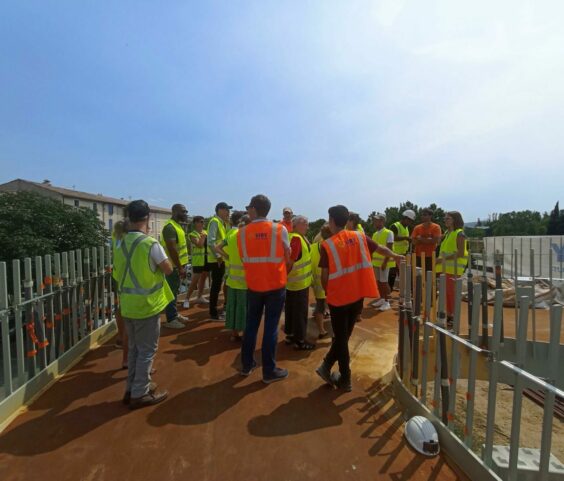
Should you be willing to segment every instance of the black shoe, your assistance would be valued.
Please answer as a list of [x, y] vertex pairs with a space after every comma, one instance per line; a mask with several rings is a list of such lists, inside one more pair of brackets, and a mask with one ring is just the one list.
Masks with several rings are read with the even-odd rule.
[[280, 368], [276, 367], [268, 376], [263, 376], [263, 381], [265, 384], [269, 384], [275, 382], [280, 381], [288, 377], [288, 371], [285, 369]]
[[243, 368], [239, 371], [241, 375], [246, 377], [250, 375], [252, 372], [257, 366], [256, 360], [255, 362], [254, 360], [252, 366], [248, 369]]
[[334, 387], [335, 385], [333, 381], [331, 372], [327, 365], [323, 361], [322, 363], [315, 371], [322, 379], [325, 383]]
[[[126, 391], [122, 400], [123, 405], [129, 405], [131, 400], [131, 393], [130, 391]], [[155, 382], [150, 382], [149, 385], [149, 393], [151, 393], [155, 392], [158, 386]]]
[[331, 374], [331, 380], [334, 386], [346, 392], [351, 392], [352, 390], [352, 386], [350, 378], [347, 379], [342, 376], [341, 375], [338, 371]]
[[163, 391], [161, 392], [150, 392], [139, 398], [131, 398], [129, 406], [131, 410], [137, 409], [148, 406], [152, 405], [157, 404], [165, 400], [168, 396], [168, 391]]

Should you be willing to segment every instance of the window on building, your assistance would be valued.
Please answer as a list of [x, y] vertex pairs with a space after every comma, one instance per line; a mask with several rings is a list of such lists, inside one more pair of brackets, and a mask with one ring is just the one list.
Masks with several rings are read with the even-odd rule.
[[79, 207], [79, 200], [74, 199], [76, 200], [74, 200], [74, 205], [75, 207]]
[[109, 219], [108, 224], [109, 231], [112, 232], [113, 230], [113, 220], [111, 219]]
[[98, 207], [96, 202], [95, 201], [92, 205], [92, 208], [94, 212], [97, 212], [98, 211]]
[[112, 204], [108, 204], [108, 213], [109, 215], [113, 215], [114, 207]]

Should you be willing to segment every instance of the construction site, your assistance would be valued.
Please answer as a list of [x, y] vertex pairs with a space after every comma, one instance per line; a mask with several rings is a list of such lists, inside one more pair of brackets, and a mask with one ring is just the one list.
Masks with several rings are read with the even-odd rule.
[[[107, 247], [0, 264], [0, 307], [2, 354], [0, 405], [0, 478], [7, 481], [29, 480], [40, 474], [45, 480], [182, 479], [247, 479], [300, 480], [304, 479], [477, 480], [552, 480], [564, 477], [564, 408], [562, 360], [562, 258], [553, 255], [563, 238], [489, 239], [471, 244], [470, 267], [456, 282], [454, 320], [446, 326], [444, 277], [415, 267], [415, 256], [408, 256], [400, 267], [399, 289], [392, 294], [394, 309], [382, 313], [366, 306], [350, 340], [353, 392], [344, 393], [323, 384], [314, 372], [331, 339], [319, 340], [314, 351], [297, 351], [279, 341], [278, 359], [290, 372], [287, 382], [265, 386], [257, 376], [242, 377], [238, 374], [240, 350], [220, 323], [211, 322], [203, 308], [193, 308], [186, 328], [178, 332], [163, 331], [155, 364], [155, 380], [170, 391], [171, 397], [160, 405], [131, 413], [121, 402], [126, 371], [120, 368], [120, 351], [114, 346], [116, 332], [110, 279], [111, 253]], [[429, 419], [438, 432], [440, 454], [426, 457], [412, 449], [404, 435], [405, 422], [416, 414]], [[309, 337], [317, 337], [316, 327], [309, 323]]]

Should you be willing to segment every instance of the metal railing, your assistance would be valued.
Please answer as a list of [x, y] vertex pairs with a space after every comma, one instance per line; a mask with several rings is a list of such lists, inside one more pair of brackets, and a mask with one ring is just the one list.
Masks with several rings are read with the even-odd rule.
[[[440, 429], [473, 455], [464, 459], [482, 463], [484, 471], [494, 479], [519, 480], [521, 475], [518, 470], [521, 461], [519, 445], [524, 391], [528, 386], [544, 391], [538, 470], [533, 479], [548, 480], [552, 462], [551, 455], [555, 401], [564, 399], [564, 391], [557, 387], [558, 370], [564, 356], [560, 345], [562, 305], [552, 304], [549, 310], [549, 339], [539, 351], [534, 326], [532, 340], [528, 338], [529, 319], [535, 322], [532, 290], [516, 291], [522, 293], [516, 302], [514, 322], [507, 316], [504, 320], [503, 291], [498, 281], [496, 285], [492, 319], [488, 319], [487, 291], [483, 277], [469, 275], [454, 279], [454, 312], [447, 322], [446, 306], [447, 278], [444, 273], [436, 278], [434, 270], [424, 273], [421, 268], [415, 266], [414, 255], [400, 265], [400, 293], [399, 338], [397, 362], [397, 380]], [[497, 395], [499, 382], [513, 385], [513, 399], [511, 407], [511, 428], [509, 436], [509, 460], [505, 472], [495, 465], [493, 457], [495, 421], [498, 412]], [[476, 405], [476, 379], [488, 381], [486, 411], [479, 414], [487, 420], [481, 452], [477, 452], [474, 440]], [[468, 334], [461, 334], [462, 295], [463, 283], [467, 283], [468, 299]], [[460, 379], [467, 380], [464, 413], [457, 413], [457, 390]], [[504, 337], [503, 330], [510, 322], [515, 326], [515, 339]], [[536, 357], [541, 366], [534, 375], [528, 365]], [[490, 271], [497, 273], [497, 280], [501, 281], [501, 271], [494, 261]], [[533, 248], [529, 253], [531, 273], [535, 270]], [[520, 259], [519, 252], [514, 251], [514, 259]], [[459, 425], [462, 417], [462, 434]], [[461, 461], [462, 469], [468, 467]]]
[[90, 248], [20, 260], [13, 260], [11, 264], [0, 262], [0, 340], [2, 348], [0, 375], [0, 425], [2, 421], [2, 404], [68, 353], [76, 346], [88, 340], [91, 334], [112, 321], [113, 292], [112, 294], [110, 252], [107, 246]]

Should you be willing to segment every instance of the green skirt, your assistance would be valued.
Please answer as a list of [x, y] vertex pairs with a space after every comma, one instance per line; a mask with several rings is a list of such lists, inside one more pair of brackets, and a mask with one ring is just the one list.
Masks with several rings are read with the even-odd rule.
[[226, 318], [226, 328], [239, 331], [244, 331], [246, 326], [247, 304], [247, 289], [235, 289], [229, 286], [227, 295]]

